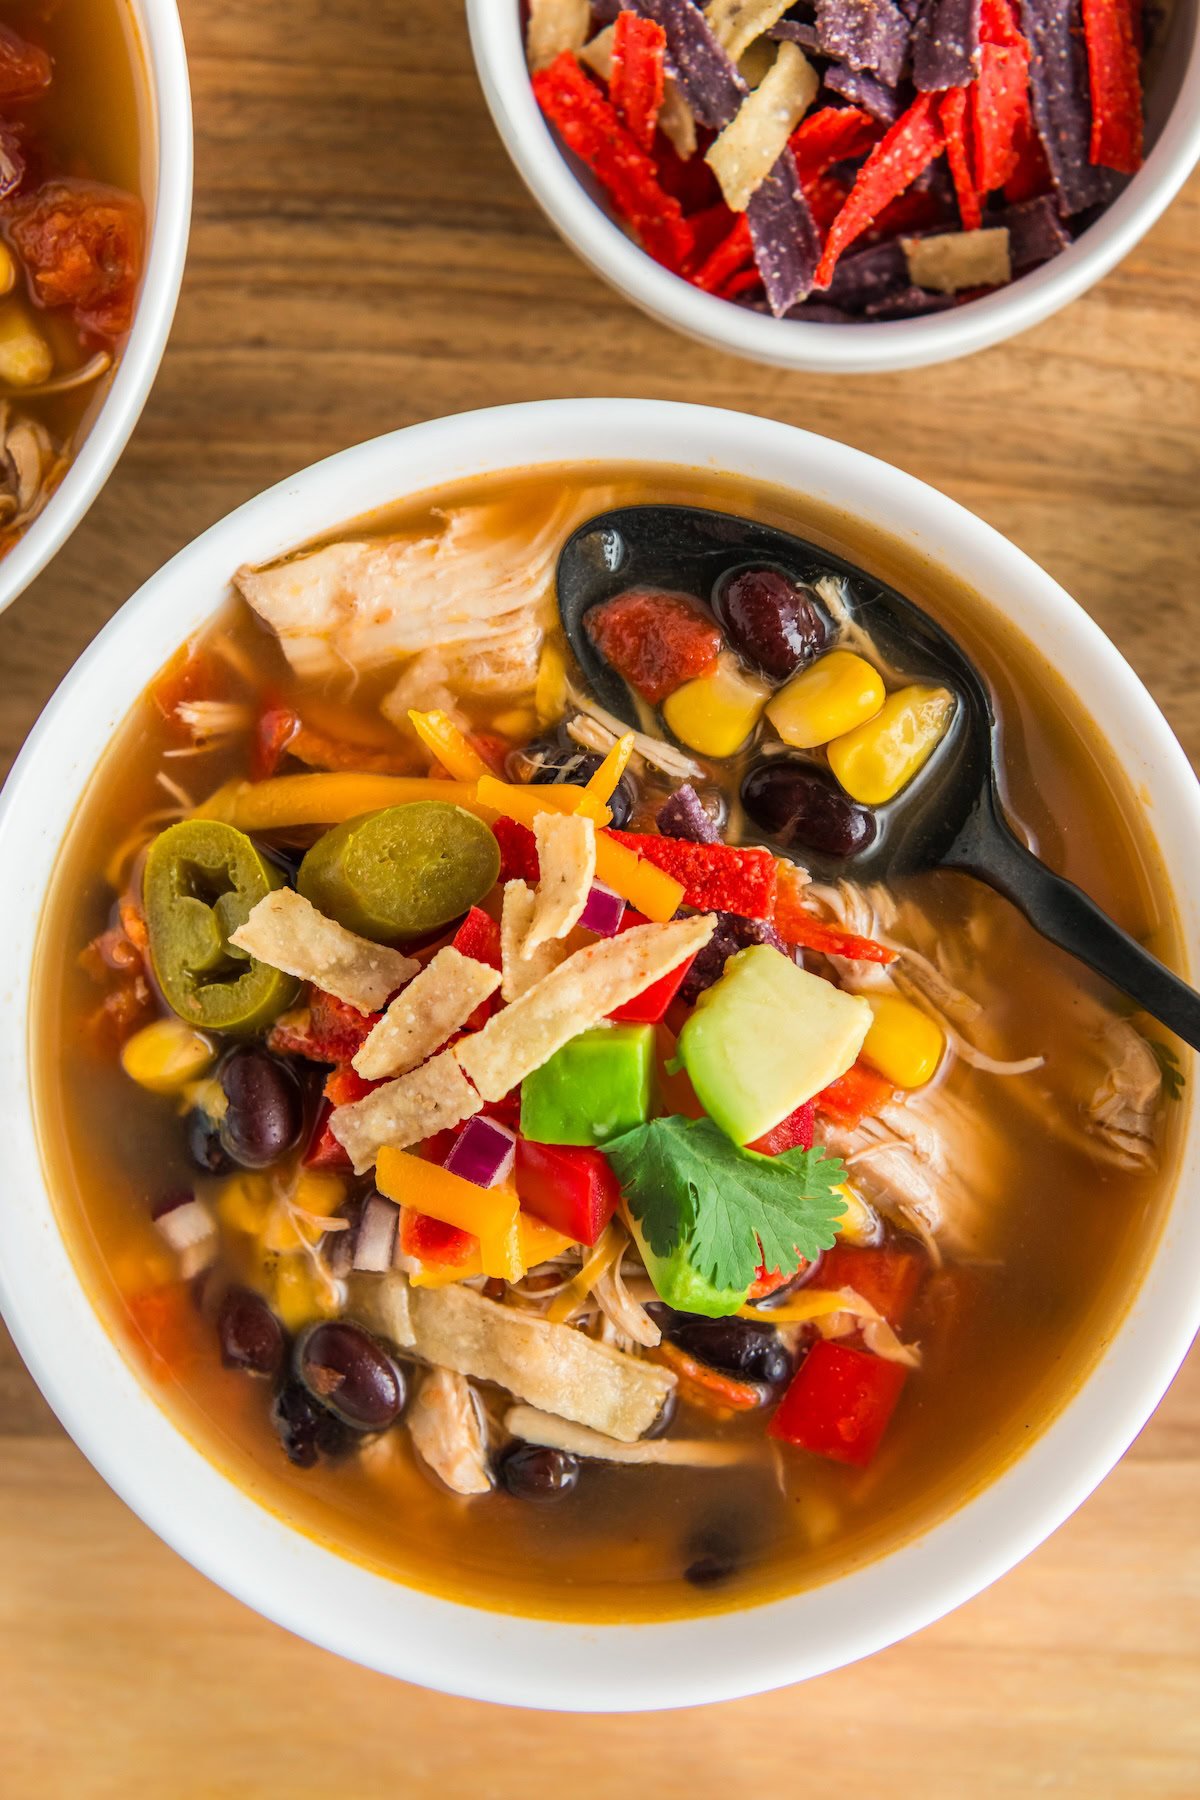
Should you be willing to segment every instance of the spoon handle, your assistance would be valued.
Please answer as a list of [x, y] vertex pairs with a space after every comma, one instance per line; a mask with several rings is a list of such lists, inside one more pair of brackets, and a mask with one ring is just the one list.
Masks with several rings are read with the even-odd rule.
[[1042, 935], [1096, 971], [1194, 1049], [1200, 1050], [1200, 995], [1108, 917], [1080, 888], [1052, 871], [1016, 837], [994, 802], [979, 811], [945, 860], [979, 877], [1011, 901]]

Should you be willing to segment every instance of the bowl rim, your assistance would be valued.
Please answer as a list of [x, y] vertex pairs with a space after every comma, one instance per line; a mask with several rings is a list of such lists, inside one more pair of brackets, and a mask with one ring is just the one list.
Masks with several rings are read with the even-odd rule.
[[1034, 325], [1071, 302], [1110, 271], [1158, 219], [1200, 158], [1200, 30], [1195, 23], [1177, 98], [1144, 165], [1104, 214], [1061, 255], [1020, 277], [1007, 288], [953, 310], [911, 320], [875, 321], [868, 327], [774, 319], [702, 293], [657, 264], [635, 244], [582, 186], [536, 105], [528, 77], [517, 0], [466, 0], [470, 37], [478, 76], [496, 128], [522, 181], [563, 238], [592, 271], [652, 317], [711, 347], [775, 366], [839, 374], [874, 373], [926, 366], [982, 350]]
[[151, 114], [147, 132], [154, 145], [152, 217], [148, 256], [130, 334], [100, 407], [58, 490], [0, 564], [0, 614], [17, 599], [66, 543], [106, 484], [144, 408], [165, 351], [181, 287], [189, 235], [192, 197], [193, 147], [190, 81], [181, 22], [175, 0], [126, 0], [132, 10], [136, 52], [140, 51]]
[[[1114, 646], [1056, 582], [997, 532], [936, 490], [867, 454], [768, 419], [705, 407], [621, 399], [530, 402], [421, 423], [343, 451], [257, 496], [184, 548], [114, 615], [62, 682], [28, 739], [0, 796], [0, 858], [12, 875], [0, 888], [0, 928], [7, 946], [8, 1004], [0, 1009], [0, 1107], [10, 1191], [26, 1203], [0, 1209], [0, 1309], [27, 1364], [62, 1423], [111, 1487], [171, 1546], [230, 1593], [303, 1637], [382, 1672], [465, 1697], [557, 1710], [630, 1712], [737, 1698], [838, 1668], [918, 1630], [987, 1586], [1056, 1528], [1113, 1466], [1158, 1403], [1200, 1323], [1200, 1290], [1191, 1273], [1200, 1257], [1200, 1105], [1192, 1082], [1178, 1187], [1152, 1259], [1127, 1315], [1082, 1385], [1023, 1455], [946, 1517], [883, 1556], [800, 1594], [733, 1612], [654, 1624], [574, 1624], [486, 1612], [401, 1585], [292, 1530], [207, 1461], [169, 1420], [117, 1349], [84, 1292], [52, 1214], [34, 1128], [26, 1024], [36, 927], [59, 844], [100, 751], [152, 674], [226, 596], [231, 571], [244, 560], [263, 561], [394, 500], [489, 471], [622, 461], [750, 476], [801, 491], [888, 531], [985, 591], [1072, 680], [1088, 712], [1114, 721], [1106, 733], [1152, 819], [1188, 949], [1200, 944], [1200, 888], [1190, 884], [1188, 848], [1200, 832], [1200, 786], [1156, 705]], [[720, 447], [701, 463], [695, 450], [706, 442]]]

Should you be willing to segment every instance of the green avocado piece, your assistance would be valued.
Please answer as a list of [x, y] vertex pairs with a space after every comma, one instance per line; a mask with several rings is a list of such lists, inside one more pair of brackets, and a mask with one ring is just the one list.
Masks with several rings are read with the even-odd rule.
[[525, 1137], [544, 1144], [595, 1146], [648, 1120], [655, 1098], [655, 1028], [648, 1024], [618, 1024], [591, 1028], [571, 1040], [521, 1083], [521, 1133]]
[[755, 945], [736, 953], [726, 964], [721, 978], [702, 994], [678, 1038], [677, 1053], [707, 1114], [739, 1145], [752, 1144], [853, 1065], [874, 1016], [867, 1001], [799, 968], [788, 956], [768, 945]]
[[650, 1248], [634, 1221], [634, 1234], [652, 1283], [660, 1298], [676, 1311], [695, 1313], [710, 1317], [724, 1317], [735, 1313], [746, 1303], [749, 1290], [718, 1289], [687, 1261], [687, 1243], [679, 1243], [667, 1258], [659, 1256]]

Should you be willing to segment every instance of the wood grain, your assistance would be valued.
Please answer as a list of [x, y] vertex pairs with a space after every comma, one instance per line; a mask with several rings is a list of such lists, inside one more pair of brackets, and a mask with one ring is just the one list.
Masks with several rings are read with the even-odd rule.
[[[121, 466], [72, 543], [0, 624], [0, 754], [6, 766], [74, 656], [139, 582], [206, 525], [274, 480], [344, 444], [414, 420], [488, 403], [604, 392], [705, 400], [777, 416], [870, 449], [951, 493], [1019, 543], [1081, 599], [1145, 677], [1192, 757], [1200, 759], [1200, 311], [1195, 307], [1200, 181], [1110, 278], [1070, 310], [1006, 347], [927, 373], [865, 379], [788, 377], [690, 346], [613, 297], [557, 242], [504, 160], [475, 84], [459, 7], [440, 0], [259, 0], [251, 6], [184, 0], [197, 118], [197, 189], [191, 256], [175, 333], [155, 392]], [[259, 1621], [176, 1559], [112, 1497], [60, 1431], [5, 1340], [0, 1367], [0, 1796], [145, 1797], [526, 1794], [539, 1783], [569, 1794], [610, 1795], [631, 1785], [667, 1796], [807, 1788], [870, 1796], [1186, 1796], [1200, 1792], [1200, 1359], [1194, 1358], [1121, 1468], [1054, 1539], [991, 1591], [908, 1643], [800, 1690], [685, 1715], [580, 1722], [491, 1710], [421, 1693], [355, 1670]]]

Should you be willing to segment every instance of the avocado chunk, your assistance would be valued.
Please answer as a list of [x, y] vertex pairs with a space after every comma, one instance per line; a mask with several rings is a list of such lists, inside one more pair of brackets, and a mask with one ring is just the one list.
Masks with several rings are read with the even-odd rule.
[[600, 1025], [577, 1035], [537, 1069], [526, 1076], [521, 1086], [521, 1134], [542, 1144], [598, 1146], [610, 1138], [646, 1122], [650, 1116], [655, 1095], [655, 1028], [648, 1024]]
[[746, 1303], [749, 1289], [718, 1289], [687, 1261], [687, 1243], [681, 1243], [666, 1257], [658, 1256], [646, 1242], [635, 1221], [634, 1233], [650, 1279], [659, 1297], [674, 1310], [712, 1317], [724, 1317], [735, 1313]]
[[756, 945], [743, 950], [727, 961], [722, 977], [699, 998], [678, 1039], [677, 1053], [705, 1110], [735, 1143], [753, 1143], [841, 1075], [854, 1063], [873, 1018], [869, 1003], [802, 969], [772, 946]]

